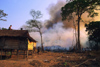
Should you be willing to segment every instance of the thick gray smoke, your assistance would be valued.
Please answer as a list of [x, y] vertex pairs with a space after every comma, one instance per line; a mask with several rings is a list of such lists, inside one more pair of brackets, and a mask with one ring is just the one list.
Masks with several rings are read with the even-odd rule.
[[48, 20], [46, 20], [45, 25], [48, 29], [49, 28], [53, 26], [53, 24], [57, 24], [56, 23], [61, 21], [62, 20], [61, 13], [61, 9], [65, 4], [65, 2], [59, 0], [56, 4], [50, 4], [48, 8], [47, 9], [48, 12], [50, 16], [50, 19]]
[[[47, 29], [45, 28], [42, 29], [46, 32], [43, 33], [43, 40], [44, 46], [53, 46], [57, 45], [68, 48], [75, 45], [76, 43], [75, 38], [75, 34], [74, 36], [75, 30], [73, 28], [69, 28], [67, 29], [63, 28], [63, 23], [62, 22], [58, 22], [58, 23], [53, 25], [52, 28]], [[87, 42], [87, 36], [84, 28], [82, 29], [80, 30], [82, 30], [81, 33], [81, 41], [83, 48], [85, 45], [86, 40]], [[37, 46], [40, 46], [40, 36], [38, 32], [34, 32], [30, 33], [31, 36], [38, 41]]]
[[[61, 19], [62, 19], [61, 14], [61, 7], [62, 7], [67, 3], [60, 0], [57, 0], [59, 1], [55, 4], [50, 4], [48, 8], [47, 7], [48, 12], [50, 15], [50, 19], [48, 20], [46, 20], [44, 28], [42, 28], [43, 34], [43, 40], [44, 46], [48, 46], [59, 45], [63, 47], [67, 47], [65, 48], [73, 46], [76, 44], [75, 37], [75, 31], [73, 27], [73, 21], [72, 19], [69, 23], [68, 20], [66, 20], [62, 22]], [[85, 44], [87, 40], [87, 35], [85, 31], [85, 29], [82, 23], [81, 28], [81, 33], [80, 31], [81, 37], [81, 42], [82, 46], [85, 46]], [[32, 37], [38, 41], [37, 45], [39, 46], [40, 44], [40, 36], [38, 32], [33, 32], [31, 33], [30, 33]]]
[[[53, 25], [52, 28], [46, 29], [45, 28], [45, 33], [43, 33], [43, 37], [44, 45], [47, 46], [51, 46], [58, 45], [64, 47], [72, 47], [70, 46], [75, 45], [75, 38], [73, 37], [73, 33], [74, 29], [70, 28], [68, 29], [64, 29], [63, 27], [63, 23], [62, 22], [58, 22], [58, 23]], [[35, 33], [33, 32], [29, 34], [33, 35], [31, 36], [34, 37], [37, 41], [38, 39], [38, 43], [40, 43], [40, 38], [39, 40], [40, 36], [36, 34], [39, 34], [37, 32]], [[74, 38], [74, 39], [73, 40], [73, 38]]]

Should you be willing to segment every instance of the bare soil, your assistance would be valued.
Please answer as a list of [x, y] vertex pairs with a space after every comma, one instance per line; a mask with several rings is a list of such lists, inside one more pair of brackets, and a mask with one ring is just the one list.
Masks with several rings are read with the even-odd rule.
[[45, 53], [38, 53], [40, 54], [34, 53], [33, 55], [29, 55], [28, 60], [24, 58], [24, 57], [23, 55], [19, 55], [19, 59], [18, 60], [16, 55], [12, 55], [11, 58], [2, 60], [0, 60], [0, 67], [100, 67], [100, 56], [99, 58], [100, 54], [100, 53], [94, 53], [96, 52], [90, 53], [92, 52], [86, 53], [88, 52], [84, 53], [72, 53], [68, 52], [64, 53], [47, 52], [43, 52]]

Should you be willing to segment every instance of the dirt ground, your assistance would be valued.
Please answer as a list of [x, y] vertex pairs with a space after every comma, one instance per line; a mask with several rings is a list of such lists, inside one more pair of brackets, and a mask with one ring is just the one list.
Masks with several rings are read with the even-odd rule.
[[100, 56], [99, 58], [100, 54], [99, 52], [98, 54], [96, 53], [98, 55], [96, 55], [92, 53], [68, 53], [70, 52], [62, 53], [48, 52], [46, 52], [38, 54], [36, 53], [32, 55], [33, 56], [29, 55], [29, 59], [28, 60], [23, 58], [25, 57], [22, 55], [19, 56], [19, 58], [18, 60], [16, 55], [12, 55], [11, 58], [3, 60], [0, 60], [0, 67], [100, 67]]

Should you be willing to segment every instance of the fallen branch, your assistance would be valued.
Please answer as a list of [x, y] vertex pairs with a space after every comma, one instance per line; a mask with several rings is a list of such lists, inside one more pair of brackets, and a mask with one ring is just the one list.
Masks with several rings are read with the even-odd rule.
[[91, 60], [94, 61], [96, 61], [96, 58], [92, 59], [89, 59], [77, 65], [71, 66], [73, 67], [77, 67]]

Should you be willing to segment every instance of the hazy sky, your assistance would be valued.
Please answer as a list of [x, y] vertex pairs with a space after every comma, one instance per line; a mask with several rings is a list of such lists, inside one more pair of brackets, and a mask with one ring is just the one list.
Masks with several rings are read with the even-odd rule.
[[[33, 9], [37, 11], [38, 10], [40, 10], [43, 15], [44, 16], [40, 19], [43, 21], [49, 19], [49, 15], [47, 9], [51, 4], [54, 4], [58, 1], [56, 0], [0, 0], [0, 9], [3, 10], [4, 10], [4, 12], [8, 14], [7, 19], [6, 17], [7, 21], [6, 22], [4, 21], [0, 21], [0, 27], [8, 28], [11, 24], [13, 29], [18, 29], [23, 25], [27, 22], [25, 21], [29, 21], [27, 20], [32, 19], [32, 16], [30, 15], [30, 11]], [[62, 0], [65, 1], [66, 3], [66, 0]]]

